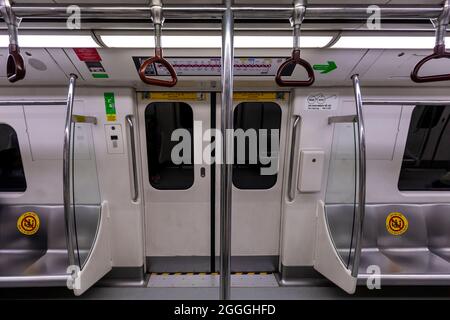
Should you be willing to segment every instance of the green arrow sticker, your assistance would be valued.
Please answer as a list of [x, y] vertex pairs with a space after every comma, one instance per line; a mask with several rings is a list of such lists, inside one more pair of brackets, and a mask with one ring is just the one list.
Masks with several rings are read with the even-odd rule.
[[323, 74], [326, 74], [331, 72], [337, 69], [337, 65], [336, 65], [335, 61], [328, 61], [327, 64], [319, 64], [313, 65], [313, 69], [318, 71], [322, 71], [319, 73]]

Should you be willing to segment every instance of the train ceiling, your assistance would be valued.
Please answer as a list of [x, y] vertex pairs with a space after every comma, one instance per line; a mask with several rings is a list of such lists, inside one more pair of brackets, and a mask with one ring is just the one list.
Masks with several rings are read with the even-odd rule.
[[[303, 50], [303, 56], [313, 64], [320, 65], [336, 63], [337, 68], [328, 73], [317, 72], [316, 86], [350, 85], [349, 78], [352, 73], [358, 72], [364, 85], [383, 86], [388, 85], [413, 86], [409, 75], [414, 65], [422, 58], [432, 52], [434, 32], [433, 25], [427, 20], [386, 21], [376, 34], [385, 35], [396, 34], [399, 38], [415, 35], [412, 31], [417, 32], [417, 36], [426, 36], [432, 41], [421, 48], [410, 49], [390, 48], [371, 48], [362, 44], [356, 49], [344, 49], [330, 48], [334, 42], [347, 32], [353, 35], [362, 35], [368, 32], [364, 21], [313, 21], [305, 19], [303, 36], [330, 37], [320, 48], [308, 48]], [[61, 48], [23, 48], [27, 72], [26, 79], [14, 85], [65, 85], [69, 74], [73, 72], [80, 75], [80, 85], [106, 85], [131, 86], [141, 89], [147, 88], [139, 81], [133, 57], [143, 57], [152, 55], [151, 43], [149, 39], [149, 48], [102, 48], [102, 41], [94, 43], [101, 57], [101, 64], [108, 78], [93, 78], [92, 67], [81, 61], [71, 47]], [[290, 53], [290, 41], [291, 28], [287, 20], [262, 22], [256, 21], [236, 21], [236, 35], [253, 35], [263, 31], [263, 35], [284, 36], [288, 44], [273, 48], [236, 48], [236, 57], [261, 58], [289, 57]], [[152, 25], [150, 21], [118, 21], [87, 21], [82, 23], [83, 34], [101, 40], [102, 35], [126, 34], [126, 32], [139, 32], [143, 35], [152, 35]], [[195, 31], [203, 35], [220, 36], [220, 21], [177, 21], [167, 19], [164, 34], [183, 34], [188, 35]], [[19, 30], [19, 34], [34, 33], [55, 33], [65, 35], [65, 23], [61, 21], [24, 19]], [[309, 0], [308, 4], [359, 5], [424, 5], [424, 0], [381, 0], [367, 1], [345, 0]], [[165, 48], [165, 54], [169, 57], [188, 58], [197, 57], [220, 57], [220, 48], [197, 49]], [[65, 4], [123, 4], [124, 0], [83, 0], [79, 1], [67, 0], [16, 0], [15, 4], [56, 4], [60, 5]], [[180, 86], [201, 85], [209, 86], [213, 82], [221, 81], [219, 76], [206, 75], [200, 78], [189, 76], [181, 76]], [[261, 75], [255, 76], [236, 76], [236, 82], [244, 84], [251, 81], [259, 81], [262, 86], [273, 86], [272, 75]], [[4, 46], [0, 50], [0, 86], [9, 85], [4, 74], [7, 50]], [[164, 4], [185, 4], [190, 3], [221, 4], [221, 1], [201, 0], [164, 0]], [[274, 0], [236, 0], [236, 4], [273, 4]], [[445, 69], [450, 70], [450, 65], [430, 64], [428, 72], [433, 72]], [[147, 5], [147, 0], [126, 0], [127, 4]], [[426, 5], [441, 5], [443, 0], [427, 0]], [[291, 4], [292, 0], [278, 0], [277, 4]], [[0, 23], [0, 30], [5, 34], [5, 25]], [[436, 84], [440, 86], [449, 86], [446, 82]]]

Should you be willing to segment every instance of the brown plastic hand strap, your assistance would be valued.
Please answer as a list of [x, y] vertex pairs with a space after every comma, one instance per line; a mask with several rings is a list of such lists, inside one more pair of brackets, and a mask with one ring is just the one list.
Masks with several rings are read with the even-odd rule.
[[[167, 60], [163, 58], [162, 53], [162, 49], [155, 49], [155, 56], [144, 61], [141, 65], [139, 71], [139, 75], [142, 81], [147, 84], [152, 85], [166, 87], [172, 87], [176, 85], [178, 80], [176, 72], [171, 64]], [[165, 67], [168, 71], [171, 77], [171, 80], [165, 80], [153, 78], [146, 75], [146, 71], [149, 65], [155, 64], [155, 68], [157, 63], [158, 63]]]
[[11, 44], [9, 47], [9, 55], [7, 61], [7, 77], [10, 82], [13, 83], [18, 81], [24, 79], [26, 72], [25, 70], [24, 61], [20, 53], [19, 47], [17, 45]]
[[[275, 79], [277, 84], [282, 87], [302, 87], [311, 86], [315, 81], [315, 76], [314, 71], [311, 65], [305, 60], [300, 57], [300, 49], [294, 49], [292, 53], [292, 57], [286, 60], [279, 68]], [[282, 76], [286, 70], [292, 68], [292, 65], [299, 65], [303, 67], [307, 72], [308, 76], [307, 80], [300, 81], [296, 80], [283, 80]]]
[[411, 74], [411, 80], [417, 83], [433, 82], [442, 81], [446, 81], [450, 80], [450, 74], [446, 74], [426, 76], [418, 76], [420, 70], [428, 61], [436, 59], [441, 59], [443, 58], [450, 59], [450, 52], [446, 52], [445, 45], [437, 45], [434, 49], [434, 53], [426, 57], [419, 62], [415, 67]]

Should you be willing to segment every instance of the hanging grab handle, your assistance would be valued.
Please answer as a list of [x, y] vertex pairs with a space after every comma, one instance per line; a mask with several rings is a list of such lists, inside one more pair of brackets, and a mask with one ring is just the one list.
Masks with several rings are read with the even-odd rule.
[[[302, 87], [311, 86], [315, 81], [315, 76], [314, 71], [309, 62], [301, 58], [300, 41], [300, 35], [301, 27], [306, 11], [307, 0], [294, 0], [294, 10], [293, 15], [290, 20], [293, 27], [293, 40], [294, 42], [292, 56], [283, 63], [279, 68], [275, 79], [277, 84], [282, 87]], [[306, 80], [283, 80], [281, 76], [291, 73], [298, 64], [306, 70], [308, 77]]]
[[17, 18], [14, 13], [12, 9], [11, 4], [9, 0], [0, 0], [0, 11], [6, 24], [8, 28], [9, 40], [9, 54], [7, 60], [7, 77], [10, 82], [13, 83], [18, 81], [24, 79], [26, 73], [25, 66], [23, 58], [20, 53], [20, 49], [18, 43], [18, 32], [17, 30], [20, 23], [21, 19]]
[[7, 77], [10, 82], [13, 83], [18, 81], [24, 79], [26, 72], [23, 59], [20, 53], [19, 46], [10, 44], [9, 47], [9, 54], [7, 60]]
[[[176, 72], [171, 64], [165, 59], [163, 57], [161, 42], [161, 32], [164, 19], [162, 15], [162, 2], [159, 0], [153, 0], [151, 6], [151, 13], [154, 26], [155, 34], [155, 56], [148, 59], [143, 62], [140, 67], [139, 71], [139, 75], [142, 81], [147, 84], [152, 85], [166, 87], [171, 87], [175, 86], [178, 80]], [[156, 79], [146, 75], [147, 68], [151, 65], [155, 65], [159, 64], [166, 68], [170, 75], [171, 79], [169, 80]]]
[[437, 20], [436, 33], [436, 43], [433, 54], [428, 56], [423, 59], [416, 65], [411, 74], [411, 78], [413, 82], [420, 83], [446, 81], [450, 80], [450, 73], [446, 74], [426, 76], [419, 76], [419, 73], [422, 67], [428, 62], [432, 60], [441, 59], [450, 59], [450, 52], [446, 52], [445, 39], [446, 30], [450, 20], [450, 13], [449, 0], [446, 0], [444, 5], [443, 10], [440, 16]]
[[[277, 72], [276, 79], [276, 83], [280, 86], [284, 87], [288, 86], [299, 87], [311, 86], [315, 82], [315, 78], [314, 71], [311, 65], [305, 60], [300, 57], [300, 49], [294, 49], [291, 58], [287, 59], [279, 68]], [[308, 75], [308, 79], [303, 81], [293, 80], [283, 80], [282, 77], [287, 71], [294, 69], [296, 65], [302, 66], [306, 71]]]
[[437, 45], [434, 49], [434, 53], [426, 57], [419, 62], [415, 67], [411, 74], [411, 78], [414, 82], [419, 83], [446, 81], [450, 80], [450, 73], [446, 74], [426, 76], [418, 76], [420, 70], [428, 61], [438, 59], [450, 59], [450, 52], [446, 52], [445, 45]]

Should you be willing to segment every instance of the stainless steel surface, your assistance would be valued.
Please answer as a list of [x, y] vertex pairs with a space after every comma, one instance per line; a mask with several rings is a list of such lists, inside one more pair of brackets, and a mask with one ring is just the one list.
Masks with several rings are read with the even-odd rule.
[[163, 5], [161, 0], [154, 0], [150, 1], [150, 7], [151, 17], [154, 25], [161, 25], [164, 23], [164, 19], [163, 15], [162, 8]]
[[303, 21], [305, 17], [307, 2], [307, 0], [294, 0], [294, 4], [292, 16], [290, 19], [291, 24], [293, 27], [293, 50], [300, 49], [300, 44], [301, 26]]
[[296, 287], [300, 286], [304, 287], [307, 286], [315, 286], [330, 285], [330, 281], [312, 267], [310, 266], [287, 266], [281, 265], [281, 274], [277, 274], [278, 278], [279, 285], [285, 287]]
[[403, 105], [408, 106], [406, 105], [415, 106], [433, 106], [450, 105], [450, 100], [419, 100], [421, 101], [413, 100], [363, 100], [363, 105], [398, 105], [402, 106]]
[[[150, 10], [148, 6], [128, 4], [124, 5], [107, 5], [94, 3], [92, 4], [79, 6], [84, 19], [150, 19]], [[367, 5], [341, 5], [325, 4], [323, 5], [309, 5], [306, 12], [306, 19], [367, 19], [371, 14], [367, 9]], [[166, 4], [163, 8], [165, 17], [171, 19], [181, 18], [186, 19], [220, 19], [227, 6], [198, 4], [186, 5], [170, 5]], [[436, 5], [417, 5], [413, 6], [397, 5], [379, 5], [381, 16], [385, 19], [430, 19], [439, 17], [442, 11], [442, 6]], [[232, 5], [231, 9], [235, 14], [236, 19], [288, 19], [292, 14], [293, 5]], [[68, 18], [67, 6], [63, 4], [33, 4], [16, 4], [12, 7], [17, 16], [32, 18]]]
[[128, 115], [125, 117], [128, 135], [130, 139], [129, 143], [131, 159], [132, 173], [131, 194], [131, 198], [133, 201], [137, 201], [139, 194], [138, 175], [137, 168], [136, 145], [134, 122], [134, 119], [132, 115]]
[[445, 0], [442, 12], [437, 21], [436, 32], [436, 46], [443, 45], [445, 45], [445, 37], [448, 25], [449, 25], [450, 19], [450, 9], [449, 0]]
[[164, 21], [162, 6], [162, 1], [160, 0], [152, 0], [150, 4], [151, 19], [152, 19], [154, 27], [154, 31], [155, 47], [156, 49], [160, 49], [162, 46], [161, 42], [162, 28]]
[[362, 246], [362, 235], [363, 231], [365, 210], [366, 190], [366, 154], [365, 131], [364, 119], [362, 109], [363, 105], [360, 84], [358, 75], [353, 75], [352, 78], [353, 83], [356, 107], [358, 131], [359, 136], [358, 138], [359, 146], [358, 153], [359, 157], [358, 166], [358, 196], [357, 213], [355, 216], [356, 243], [352, 269], [352, 276], [357, 277]]
[[[367, 204], [362, 247], [358, 278], [361, 285], [370, 276], [369, 267], [376, 266], [380, 268], [381, 285], [450, 285], [450, 235], [448, 231], [450, 227], [450, 204]], [[342, 235], [342, 238], [337, 237], [333, 239], [338, 250], [347, 250], [344, 234], [352, 216], [349, 212], [353, 210], [351, 205], [327, 205], [327, 215], [330, 221]], [[408, 229], [402, 236], [391, 235], [386, 228], [386, 218], [392, 212], [401, 212], [408, 220]]]
[[336, 123], [354, 123], [358, 121], [358, 119], [356, 115], [345, 115], [341, 116], [332, 116], [328, 118], [328, 124], [330, 125]]
[[8, 28], [9, 42], [10, 45], [18, 45], [18, 29], [21, 19], [16, 17], [13, 8], [12, 10], [11, 2], [8, 0], [0, 0], [0, 12]]
[[[69, 260], [66, 245], [64, 210], [63, 205], [0, 205], [0, 287], [39, 286], [65, 286], [68, 275], [66, 271], [69, 264]], [[20, 233], [17, 228], [17, 219], [25, 212], [35, 212], [40, 218], [40, 227], [36, 234], [29, 236]], [[88, 220], [78, 222], [84, 231], [79, 236], [79, 245], [82, 250], [81, 254], [86, 255], [89, 249], [89, 234], [84, 227], [85, 224], [94, 225]], [[95, 217], [95, 213], [99, 210], [98, 206], [83, 205], [78, 209], [85, 212], [85, 217]]]
[[[350, 19], [354, 20], [359, 19], [367, 19], [371, 14], [367, 9], [367, 5], [335, 5], [331, 4], [315, 5], [310, 4], [307, 8], [305, 19]], [[379, 5], [381, 16], [385, 19], [429, 19], [438, 17], [441, 13], [442, 7], [437, 5], [419, 5], [415, 6], [393, 5]], [[232, 10], [236, 12], [236, 18], [253, 18], [257, 19], [262, 18], [280, 19], [289, 17], [292, 13], [292, 6], [284, 5], [263, 5], [259, 6], [253, 5], [235, 5]]]
[[67, 281], [70, 277], [67, 275], [43, 275], [39, 276], [20, 276], [4, 277], [0, 276], [0, 288], [7, 288], [30, 287], [61, 287], [67, 285]]
[[296, 175], [297, 160], [296, 155], [298, 154], [297, 139], [299, 134], [298, 130], [300, 126], [301, 116], [295, 114], [293, 124], [291, 142], [291, 149], [289, 169], [289, 175], [288, 177], [289, 181], [288, 186], [289, 184], [288, 198], [290, 202], [294, 201], [296, 193], [296, 186], [297, 182]]
[[[93, 138], [92, 133], [92, 124], [86, 123], [72, 123], [72, 131], [70, 145], [70, 160], [71, 200], [70, 204], [71, 214], [74, 225], [73, 233], [74, 245], [74, 252], [76, 263], [82, 270], [88, 259], [94, 245], [101, 218], [101, 197], [99, 189], [97, 165]], [[88, 203], [93, 210], [85, 210]]]
[[221, 74], [222, 90], [221, 113], [221, 129], [223, 138], [222, 147], [223, 160], [221, 165], [220, 198], [220, 300], [230, 300], [231, 264], [231, 244], [232, 226], [231, 221], [232, 211], [232, 180], [233, 136], [232, 132], [233, 126], [233, 90], [234, 46], [233, 37], [234, 19], [232, 9], [231, 11], [232, 0], [225, 0], [227, 9], [224, 13], [223, 17], [222, 50], [222, 63]]
[[44, 105], [46, 106], [55, 105], [66, 106], [67, 104], [67, 100], [62, 101], [52, 100], [41, 100], [37, 101], [25, 100], [0, 100], [0, 106], [15, 106], [19, 105], [34, 106], [40, 106]]
[[67, 101], [66, 121], [64, 135], [63, 158], [63, 194], [64, 208], [65, 224], [67, 247], [70, 265], [75, 265], [75, 253], [74, 253], [76, 241], [74, 215], [72, 211], [71, 202], [71, 163], [72, 127], [72, 118], [74, 103], [75, 88], [77, 76], [71, 73], [70, 77]]
[[[329, 163], [328, 176], [325, 197], [325, 213], [330, 237], [334, 244], [339, 243], [335, 248], [345, 267], [351, 270], [355, 255], [356, 231], [355, 233], [358, 190], [358, 159], [357, 122], [333, 123], [333, 134], [331, 151], [329, 157], [330, 161]], [[328, 214], [327, 209], [328, 204], [341, 204], [349, 206], [350, 209], [345, 212], [348, 216], [341, 222], [335, 223], [332, 219], [333, 217]]]
[[145, 273], [144, 265], [140, 267], [112, 267], [111, 271], [96, 283], [96, 286], [107, 287], [145, 287], [148, 281], [149, 275]]

